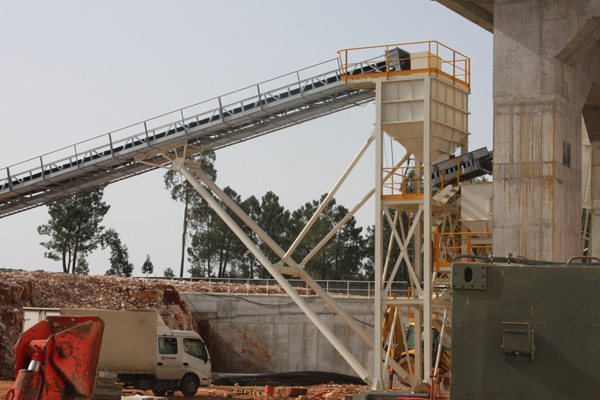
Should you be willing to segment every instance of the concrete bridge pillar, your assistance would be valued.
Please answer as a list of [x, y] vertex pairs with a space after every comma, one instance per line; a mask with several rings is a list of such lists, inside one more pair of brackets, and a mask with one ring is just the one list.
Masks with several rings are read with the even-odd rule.
[[591, 185], [591, 200], [592, 204], [591, 215], [591, 224], [589, 248], [588, 254], [596, 257], [600, 257], [600, 85], [594, 82], [590, 90], [586, 104], [583, 108], [583, 114], [590, 141], [593, 147], [592, 152]]
[[510, 253], [537, 260], [566, 261], [570, 256], [581, 255], [581, 116], [583, 112], [593, 146], [600, 148], [600, 123], [594, 128], [590, 126], [593, 119], [600, 117], [592, 98], [600, 70], [600, 2], [589, 0], [495, 0], [494, 5], [494, 202], [493, 251], [496, 256], [504, 256]]
[[591, 200], [592, 204], [591, 215], [591, 221], [590, 238], [588, 255], [596, 257], [600, 257], [600, 150], [593, 147], [592, 152], [591, 185]]

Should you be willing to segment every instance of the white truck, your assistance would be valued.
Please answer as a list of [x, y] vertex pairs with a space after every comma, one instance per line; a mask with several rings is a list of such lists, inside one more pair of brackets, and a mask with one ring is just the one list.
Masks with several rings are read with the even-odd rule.
[[164, 396], [167, 391], [181, 391], [184, 396], [194, 396], [199, 386], [208, 386], [211, 382], [211, 360], [204, 342], [197, 332], [172, 330], [165, 325], [161, 316], [154, 310], [136, 310], [120, 311], [89, 309], [46, 309], [25, 307], [24, 312], [26, 325], [32, 325], [43, 319], [48, 315], [79, 316], [89, 315], [98, 316], [104, 321], [105, 325], [98, 366], [100, 374], [112, 373], [117, 375], [118, 380], [124, 383], [125, 388], [132, 388], [144, 390], [152, 390], [155, 395]]

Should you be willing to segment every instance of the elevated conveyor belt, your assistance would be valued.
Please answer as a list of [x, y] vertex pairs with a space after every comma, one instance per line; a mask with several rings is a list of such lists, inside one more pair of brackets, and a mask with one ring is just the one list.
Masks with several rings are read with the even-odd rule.
[[448, 160], [437, 163], [432, 166], [432, 187], [437, 188], [450, 184], [456, 185], [460, 182], [462, 182], [488, 174], [493, 175], [493, 152], [487, 150], [487, 146], [479, 149]]
[[[146, 164], [135, 162], [133, 158], [153, 150], [186, 143], [201, 146], [206, 150], [215, 150], [267, 134], [281, 129], [366, 103], [374, 98], [373, 89], [360, 89], [344, 86], [340, 70], [337, 66], [331, 71], [316, 74], [316, 70], [337, 63], [335, 59], [277, 78], [289, 82], [271, 90], [265, 90], [270, 81], [216, 98], [116, 131], [95, 138], [0, 170], [0, 218], [68, 196], [78, 191], [104, 185], [146, 172], [155, 168]], [[364, 62], [348, 74], [385, 71], [385, 63], [373, 63]], [[152, 123], [172, 116], [169, 124], [151, 128]], [[256, 95], [240, 99], [247, 90], [252, 90]], [[237, 97], [236, 101], [223, 105], [223, 100]], [[191, 110], [195, 110], [194, 115], [186, 116]], [[309, 78], [301, 79], [300, 75], [309, 75]], [[123, 132], [138, 132], [128, 136]]]

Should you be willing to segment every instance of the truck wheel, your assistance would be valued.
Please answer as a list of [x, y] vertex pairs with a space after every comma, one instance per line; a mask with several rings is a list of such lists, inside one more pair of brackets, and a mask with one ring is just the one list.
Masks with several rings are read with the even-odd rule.
[[166, 394], [167, 390], [163, 389], [153, 389], [152, 391], [155, 396], [162, 397]]
[[184, 396], [189, 397], [194, 396], [197, 392], [199, 384], [196, 378], [192, 376], [188, 375], [182, 379], [180, 386], [180, 389]]

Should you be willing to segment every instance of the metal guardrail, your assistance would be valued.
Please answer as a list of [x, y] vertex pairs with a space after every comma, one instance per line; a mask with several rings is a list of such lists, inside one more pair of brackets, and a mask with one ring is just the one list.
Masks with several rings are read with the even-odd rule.
[[[81, 165], [86, 161], [115, 152], [115, 148], [126, 148], [131, 145], [147, 144], [159, 134], [176, 129], [184, 129], [194, 122], [198, 124], [205, 119], [212, 120], [234, 115], [236, 109], [246, 110], [250, 108], [254, 108], [288, 96], [293, 92], [303, 93], [306, 88], [326, 83], [332, 76], [338, 81], [342, 80], [338, 68], [326, 72], [306, 79], [300, 79], [300, 72], [313, 69], [322, 65], [332, 63], [338, 60], [334, 58], [318, 64], [222, 95], [139, 122], [117, 130], [82, 141], [70, 146], [59, 149], [1, 169], [0, 174], [5, 174], [0, 180], [0, 192], [11, 185], [11, 180], [22, 183], [25, 178], [30, 178], [42, 172], [50, 173], [56, 170], [60, 170], [72, 165]], [[257, 94], [222, 106], [223, 98], [244, 92], [249, 89], [256, 90]], [[263, 89], [261, 94], [261, 87], [280, 79], [290, 77], [296, 78], [296, 82], [267, 91]], [[40, 165], [27, 170], [11, 174], [9, 170], [32, 161], [39, 162]], [[172, 116], [173, 122], [152, 128], [147, 127], [154, 121], [158, 121], [168, 116]], [[202, 106], [208, 106], [209, 110], [186, 117], [184, 112]], [[72, 150], [72, 153], [68, 156], [47, 161], [44, 160], [65, 150]], [[98, 146], [85, 149], [80, 148], [97, 139], [103, 139], [104, 143]], [[118, 139], [118, 134], [137, 127], [138, 133]]]
[[[269, 292], [269, 287], [281, 288], [275, 279], [223, 278], [167, 278], [153, 277], [152, 279], [169, 279], [190, 282], [205, 282], [210, 283], [226, 284], [228, 290], [215, 292], [210, 291], [207, 293], [212, 293], [236, 295], [281, 295], [280, 290]], [[355, 296], [374, 297], [375, 293], [374, 281], [350, 281], [328, 280], [315, 280], [328, 294], [334, 296], [351, 297]], [[408, 292], [409, 283], [404, 281], [392, 283], [389, 296], [406, 296]], [[294, 288], [302, 288], [307, 290], [302, 296], [311, 297], [316, 295], [304, 281], [299, 279], [287, 280]], [[245, 293], [237, 290], [233, 291], [231, 285], [246, 285], [247, 289]], [[251, 289], [257, 286], [266, 287], [266, 293], [256, 293]]]
[[415, 198], [423, 198], [424, 194], [423, 189], [424, 181], [422, 177], [423, 173], [423, 166], [410, 166], [406, 167], [382, 168], [383, 173], [387, 173], [391, 174], [390, 180], [383, 184], [383, 198], [398, 198], [402, 199]]
[[[470, 90], [470, 59], [464, 55], [436, 41], [417, 42], [366, 47], [352, 48], [338, 51], [339, 63], [345, 81], [356, 79], [387, 77], [397, 75], [407, 75], [423, 73], [434, 74], [447, 78], [455, 84], [459, 84]], [[384, 57], [368, 58], [376, 54], [380, 54], [384, 52]], [[355, 69], [360, 69], [364, 71], [356, 74]], [[368, 59], [368, 65], [363, 61]], [[373, 68], [374, 64], [378, 68]]]
[[450, 268], [453, 258], [457, 256], [465, 257], [467, 262], [478, 262], [474, 259], [469, 259], [468, 255], [479, 256], [486, 256], [491, 252], [492, 248], [491, 240], [492, 234], [491, 230], [484, 232], [435, 232], [433, 240], [434, 244], [434, 260], [433, 264], [436, 272], [440, 272], [440, 268]]
[[0, 170], [0, 217], [69, 195], [78, 190], [106, 184], [153, 169], [153, 167], [134, 162], [134, 157], [155, 149], [178, 144], [184, 141], [204, 146], [204, 150], [215, 150], [370, 101], [374, 95], [371, 90], [349, 88], [343, 85], [340, 71], [335, 58], [306, 68], [146, 120], [4, 168]]

